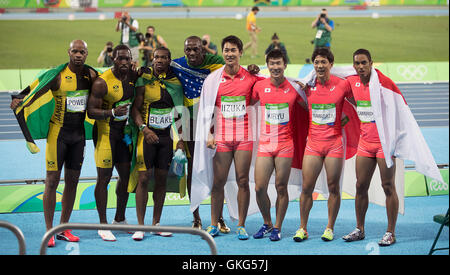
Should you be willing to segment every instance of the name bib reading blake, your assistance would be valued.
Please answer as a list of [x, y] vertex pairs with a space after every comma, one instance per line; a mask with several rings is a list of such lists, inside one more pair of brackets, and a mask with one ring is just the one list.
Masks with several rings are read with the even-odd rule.
[[336, 108], [334, 103], [332, 104], [312, 104], [312, 120], [313, 124], [320, 125], [334, 125], [336, 118]]
[[150, 111], [148, 121], [148, 125], [153, 128], [158, 129], [164, 129], [172, 125], [172, 108], [158, 109], [151, 108]]
[[246, 101], [245, 96], [222, 96], [221, 99], [221, 110], [223, 117], [228, 119], [231, 118], [243, 117], [246, 113]]
[[265, 104], [265, 118], [266, 124], [271, 125], [286, 125], [289, 121], [289, 104], [287, 103], [281, 103], [279, 104]]

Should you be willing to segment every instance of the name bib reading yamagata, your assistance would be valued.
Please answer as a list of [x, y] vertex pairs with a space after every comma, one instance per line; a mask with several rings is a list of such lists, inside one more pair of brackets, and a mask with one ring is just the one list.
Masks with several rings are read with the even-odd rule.
[[228, 119], [231, 118], [243, 117], [246, 113], [246, 100], [245, 96], [222, 96], [221, 99], [221, 110], [223, 117]]
[[318, 125], [334, 125], [336, 118], [336, 108], [334, 103], [332, 104], [312, 104], [312, 123]]

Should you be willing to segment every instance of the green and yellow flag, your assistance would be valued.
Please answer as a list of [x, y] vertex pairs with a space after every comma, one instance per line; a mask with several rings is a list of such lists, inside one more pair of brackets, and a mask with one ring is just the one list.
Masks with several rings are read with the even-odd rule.
[[[42, 139], [47, 138], [49, 127], [49, 123], [54, 111], [55, 105], [55, 101], [51, 91], [48, 87], [48, 85], [61, 71], [65, 69], [68, 63], [65, 63], [48, 70], [43, 73], [20, 93], [17, 95], [12, 95], [12, 99], [17, 98], [23, 99], [22, 103], [13, 111], [15, 115], [26, 141], [26, 145], [31, 153], [38, 153], [40, 150], [33, 140], [38, 139]], [[86, 139], [92, 139], [92, 129], [94, 121], [86, 116], [85, 127]], [[85, 65], [87, 67], [97, 72], [96, 70], [89, 66]]]

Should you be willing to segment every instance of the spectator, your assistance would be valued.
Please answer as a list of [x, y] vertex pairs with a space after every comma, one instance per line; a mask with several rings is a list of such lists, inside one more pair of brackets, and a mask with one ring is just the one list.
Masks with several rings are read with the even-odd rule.
[[139, 41], [136, 34], [137, 34], [139, 27], [138, 21], [132, 18], [128, 12], [124, 10], [121, 17], [118, 21], [116, 27], [116, 32], [121, 32], [120, 44], [125, 44], [130, 48], [132, 56], [132, 62], [136, 68], [139, 66]]
[[162, 36], [155, 34], [155, 27], [153, 26], [148, 26], [147, 29], [144, 40], [140, 42], [139, 48], [140, 50], [144, 50], [143, 53], [143, 59], [144, 63], [143, 66], [148, 67], [146, 66], [151, 66], [151, 63], [153, 59], [153, 53], [155, 49], [159, 47], [163, 47], [168, 48], [167, 44], [163, 38]]
[[334, 21], [328, 18], [328, 13], [327, 11], [324, 7], [321, 12], [314, 20], [311, 24], [312, 28], [317, 28], [316, 36], [312, 42], [313, 42], [315, 48], [325, 47], [329, 49], [330, 49], [331, 45], [331, 33], [334, 29]]
[[208, 34], [204, 34], [202, 38], [202, 43], [203, 47], [207, 53], [211, 53], [212, 54], [217, 55], [217, 47], [214, 43], [210, 41], [210, 35]]
[[255, 58], [257, 54], [257, 35], [261, 30], [256, 24], [256, 16], [259, 11], [259, 7], [255, 6], [251, 9], [251, 12], [247, 15], [246, 28], [248, 32], [250, 37], [250, 41], [244, 45], [243, 49], [244, 51], [251, 47], [251, 58]]
[[112, 60], [113, 43], [110, 41], [108, 41], [103, 49], [97, 59], [97, 63], [100, 65], [103, 61], [103, 63], [102, 67], [110, 67], [114, 65], [113, 58]]
[[284, 43], [280, 42], [278, 35], [275, 32], [274, 34], [271, 39], [272, 39], [272, 43], [269, 45], [265, 51], [265, 58], [267, 58], [268, 53], [273, 50], [275, 49], [279, 49], [283, 54], [285, 57], [287, 61], [286, 65], [287, 64], [291, 63], [290, 62]]

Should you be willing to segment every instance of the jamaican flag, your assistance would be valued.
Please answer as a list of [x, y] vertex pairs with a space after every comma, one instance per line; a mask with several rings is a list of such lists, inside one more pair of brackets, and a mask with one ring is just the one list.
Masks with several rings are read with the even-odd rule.
[[[49, 84], [59, 73], [65, 69], [68, 63], [66, 63], [50, 69], [43, 73], [20, 93], [17, 95], [12, 95], [12, 99], [17, 98], [23, 99], [22, 103], [13, 111], [25, 138], [28, 150], [32, 153], [38, 153], [40, 150], [35, 143], [34, 140], [47, 138], [49, 127], [49, 123], [55, 108], [55, 101], [51, 91], [49, 88]], [[92, 139], [92, 129], [94, 121], [95, 120], [89, 119], [86, 114], [85, 127], [86, 139]], [[96, 70], [89, 66], [85, 65], [89, 69]]]
[[[153, 75], [153, 68], [147, 67], [143, 69], [143, 73], [138, 81], [145, 85], [150, 84], [148, 85], [155, 84], [160, 85], [161, 89], [165, 89], [170, 95], [175, 106], [177, 113], [181, 115], [183, 108], [183, 89], [180, 82], [171, 69], [170, 68], [168, 74], [163, 74], [158, 77]], [[132, 137], [132, 142], [133, 148], [131, 170], [128, 187], [128, 192], [132, 193], [135, 192], [138, 182], [138, 172], [136, 164], [137, 141], [139, 133], [140, 132], [137, 126], [131, 118], [125, 132]], [[183, 198], [186, 193], [186, 187], [187, 179], [185, 174], [182, 178], [177, 176], [169, 169], [166, 188], [166, 192], [173, 192], [180, 193], [180, 197]], [[173, 144], [173, 149], [176, 150], [176, 145], [179, 139], [178, 134], [177, 127], [175, 124], [175, 119], [172, 120]], [[153, 177], [150, 178], [149, 191], [153, 191], [154, 184]]]

